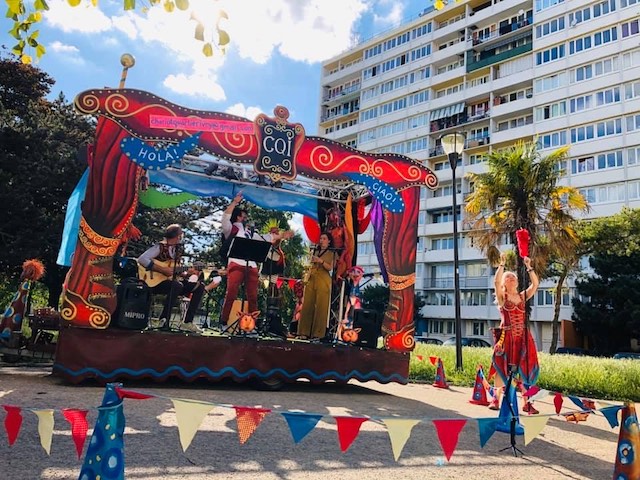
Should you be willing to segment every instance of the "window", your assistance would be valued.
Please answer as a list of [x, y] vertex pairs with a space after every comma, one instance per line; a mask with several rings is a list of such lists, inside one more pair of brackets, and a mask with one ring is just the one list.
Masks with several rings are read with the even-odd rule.
[[[536, 0], [535, 3], [535, 11], [538, 12], [547, 9], [564, 2], [564, 0]], [[621, 0], [624, 1], [637, 1], [635, 0]]]
[[[540, 306], [553, 306], [555, 303], [555, 290], [551, 289], [539, 289], [537, 293], [537, 298], [536, 303]], [[564, 288], [562, 291], [561, 305], [566, 306], [570, 306], [570, 294], [569, 289]]]
[[551, 104], [536, 108], [536, 121], [540, 121], [557, 117], [566, 115], [566, 102], [562, 101], [557, 103]]
[[536, 53], [536, 64], [540, 65], [563, 58], [565, 55], [565, 45], [561, 43], [561, 45]]
[[588, 156], [590, 157], [585, 157], [576, 159], [572, 159], [571, 163], [572, 167], [572, 174], [581, 173], [587, 172], [595, 170], [595, 161], [593, 156]]
[[[546, 91], [558, 88], [566, 85], [566, 77], [564, 73], [560, 73], [558, 74], [552, 75], [541, 79], [537, 79], [535, 83], [535, 88], [536, 92], [540, 93]], [[639, 63], [640, 61], [640, 55], [639, 57]]]
[[622, 37], [625, 38], [629, 36], [636, 35], [640, 32], [639, 25], [639, 21], [637, 20], [633, 20], [633, 21], [621, 24]]
[[538, 142], [538, 148], [544, 149], [548, 148], [557, 147], [567, 144], [566, 137], [566, 131], [560, 131], [546, 134], [540, 136]]
[[627, 151], [627, 164], [630, 165], [635, 165], [640, 164], [640, 147], [636, 147], [628, 150]]
[[[444, 332], [444, 321], [440, 320], [431, 320], [429, 323], [429, 333], [443, 334]], [[433, 304], [435, 303], [430, 303]]]
[[484, 336], [485, 334], [485, 322], [473, 322], [473, 335], [476, 336]]
[[634, 115], [626, 117], [626, 128], [627, 132], [630, 132], [635, 131], [640, 129], [640, 115]]

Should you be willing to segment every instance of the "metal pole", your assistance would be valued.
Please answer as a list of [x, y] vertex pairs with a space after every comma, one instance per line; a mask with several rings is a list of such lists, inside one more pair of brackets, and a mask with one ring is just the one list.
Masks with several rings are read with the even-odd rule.
[[455, 313], [455, 324], [456, 332], [455, 336], [456, 342], [456, 369], [462, 372], [463, 368], [462, 352], [461, 333], [460, 291], [459, 280], [459, 267], [458, 244], [457, 202], [456, 172], [457, 162], [459, 156], [457, 152], [449, 153], [449, 159], [452, 172], [452, 181], [453, 185], [452, 192], [453, 218], [453, 238], [454, 242], [453, 246], [454, 260], [454, 291]]

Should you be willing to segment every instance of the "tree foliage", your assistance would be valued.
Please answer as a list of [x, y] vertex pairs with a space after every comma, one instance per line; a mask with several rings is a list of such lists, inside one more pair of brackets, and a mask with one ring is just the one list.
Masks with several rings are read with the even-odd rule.
[[[31, 64], [33, 60], [32, 56], [28, 52], [33, 51], [39, 60], [46, 52], [45, 45], [39, 41], [40, 31], [34, 28], [41, 22], [49, 8], [46, 0], [6, 0], [7, 8], [6, 17], [13, 21], [12, 28], [7, 32], [18, 42], [13, 46], [12, 51], [20, 60], [24, 64]], [[197, 13], [191, 10], [190, 20], [195, 21], [194, 39], [203, 42], [202, 53], [208, 57], [213, 56], [216, 48], [223, 55], [230, 40], [229, 35], [220, 25], [222, 19], [229, 18], [224, 10], [219, 10], [215, 22], [204, 23]], [[136, 5], [136, 0], [123, 0], [123, 11], [138, 11], [144, 14], [151, 8], [163, 8], [166, 12], [171, 13], [176, 9], [186, 11], [190, 9], [189, 0], [156, 0], [142, 1]], [[71, 7], [78, 7], [83, 0], [67, 0]], [[90, 0], [86, 6], [98, 9], [98, 0]], [[213, 27], [211, 38], [205, 37], [205, 33], [208, 27]]]
[[3, 206], [0, 215], [0, 267], [5, 285], [14, 281], [20, 273], [22, 262], [28, 258], [40, 258], [48, 271], [43, 280], [49, 290], [51, 306], [56, 306], [65, 271], [55, 264], [62, 234], [67, 200], [86, 167], [86, 163], [78, 159], [78, 150], [92, 141], [95, 129], [93, 122], [88, 118], [78, 115], [62, 95], [52, 102], [45, 98], [54, 82], [48, 75], [37, 68], [6, 57], [0, 57], [0, 185], [0, 202]]
[[588, 337], [591, 348], [600, 353], [607, 354], [630, 350], [630, 338], [640, 338], [640, 267], [640, 255], [635, 253], [629, 256], [598, 254], [592, 257], [590, 262], [595, 274], [576, 282], [578, 297], [573, 299], [574, 312], [572, 317], [578, 330]]

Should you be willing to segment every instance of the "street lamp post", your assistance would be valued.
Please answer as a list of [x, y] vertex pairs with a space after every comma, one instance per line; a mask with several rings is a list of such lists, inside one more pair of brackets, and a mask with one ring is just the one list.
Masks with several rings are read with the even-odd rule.
[[441, 136], [441, 144], [444, 151], [448, 156], [452, 173], [452, 195], [453, 217], [453, 238], [454, 268], [454, 287], [455, 319], [456, 359], [456, 370], [463, 370], [461, 332], [460, 294], [459, 279], [459, 258], [457, 208], [456, 166], [460, 155], [464, 149], [465, 137], [462, 133], [454, 133]]

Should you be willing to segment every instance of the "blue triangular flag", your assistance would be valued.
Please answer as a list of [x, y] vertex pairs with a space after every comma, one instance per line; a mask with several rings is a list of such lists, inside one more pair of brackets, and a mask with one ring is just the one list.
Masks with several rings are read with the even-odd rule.
[[599, 410], [605, 417], [609, 423], [612, 428], [619, 426], [618, 417], [618, 412], [623, 406], [610, 406], [608, 407], [604, 407]]
[[300, 412], [282, 412], [281, 414], [285, 417], [293, 438], [294, 443], [299, 443], [310, 431], [314, 429], [317, 424], [322, 417], [322, 415], [316, 414], [311, 414]]
[[498, 418], [477, 418], [479, 429], [480, 445], [482, 449], [486, 443], [491, 437], [495, 433], [497, 425], [500, 419]]
[[580, 398], [574, 396], [568, 395], [568, 398], [575, 404], [580, 408], [585, 411], [587, 411], [589, 410], [584, 404]]

